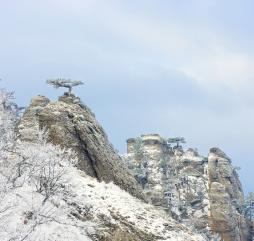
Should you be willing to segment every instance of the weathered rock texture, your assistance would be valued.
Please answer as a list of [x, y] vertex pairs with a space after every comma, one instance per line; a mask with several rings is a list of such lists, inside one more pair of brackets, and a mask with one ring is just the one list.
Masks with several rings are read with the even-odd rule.
[[240, 182], [238, 176], [229, 159], [222, 151], [217, 148], [212, 148], [207, 158], [199, 155], [196, 150], [190, 149], [185, 151], [180, 147], [171, 147], [167, 145], [165, 140], [158, 135], [155, 134], [151, 135], [144, 135], [138, 138], [134, 138], [127, 140], [127, 149], [128, 153], [124, 157], [129, 167], [132, 171], [137, 179], [142, 185], [146, 194], [148, 195], [150, 202], [157, 206], [160, 206], [168, 210], [175, 219], [189, 226], [206, 237], [206, 240], [243, 241], [247, 241], [251, 240], [247, 222], [242, 214], [243, 194]]
[[241, 209], [244, 200], [242, 188], [237, 174], [234, 168], [232, 167], [230, 159], [223, 152], [217, 148], [211, 148], [208, 158], [209, 189], [210, 205], [210, 218], [212, 229], [216, 232], [221, 234], [222, 238], [226, 241], [234, 240], [236, 241], [247, 240], [251, 240], [250, 233], [248, 229], [248, 225], [245, 219], [241, 213]]
[[58, 101], [52, 102], [47, 98], [43, 96], [38, 96], [33, 98], [30, 105], [26, 110], [22, 119], [18, 127], [19, 136], [20, 140], [32, 142], [37, 138], [38, 128], [44, 128], [48, 131], [50, 140], [55, 144], [58, 144], [65, 148], [71, 148], [76, 152], [79, 160], [79, 168], [91, 176], [95, 177], [100, 181], [113, 182], [136, 197], [143, 198], [142, 192], [135, 179], [130, 173], [127, 168], [123, 165], [122, 160], [110, 143], [103, 129], [96, 119], [94, 115], [87, 106], [82, 103], [79, 98], [73, 95], [66, 95], [60, 97]]
[[[164, 191], [162, 185], [163, 174], [160, 170], [160, 164], [159, 160], [164, 157], [167, 152], [166, 144], [164, 140], [160, 136], [155, 134], [156, 135], [150, 135], [142, 136], [142, 139], [131, 139], [127, 140], [129, 153], [133, 153], [130, 160], [134, 165], [134, 169], [140, 171], [140, 173], [135, 173], [139, 181], [142, 185], [149, 185], [149, 190], [144, 189], [147, 190], [146, 194], [151, 201], [154, 205], [161, 206], [164, 201]], [[145, 173], [141, 172], [145, 171]]]

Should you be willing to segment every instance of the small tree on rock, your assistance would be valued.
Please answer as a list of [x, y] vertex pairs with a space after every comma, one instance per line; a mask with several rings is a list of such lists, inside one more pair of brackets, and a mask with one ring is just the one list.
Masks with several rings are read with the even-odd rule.
[[176, 144], [176, 147], [180, 147], [180, 143], [184, 143], [182, 144], [186, 143], [185, 139], [182, 137], [177, 137], [173, 138], [169, 138], [167, 141], [168, 145], [172, 144]]
[[49, 84], [53, 86], [55, 88], [62, 88], [60, 87], [68, 88], [68, 93], [69, 95], [72, 94], [72, 88], [75, 86], [81, 85], [85, 84], [81, 81], [73, 80], [69, 79], [65, 79], [59, 78], [57, 79], [51, 79], [47, 80], [47, 84]]

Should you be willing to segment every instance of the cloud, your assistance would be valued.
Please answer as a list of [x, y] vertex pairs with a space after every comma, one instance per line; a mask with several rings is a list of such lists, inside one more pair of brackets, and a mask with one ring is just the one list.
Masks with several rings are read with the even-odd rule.
[[[239, 43], [228, 37], [226, 33], [222, 34], [219, 29], [208, 28], [201, 23], [197, 24], [182, 22], [169, 15], [165, 16], [149, 15], [152, 11], [147, 11], [147, 6], [142, 10], [141, 6], [132, 2], [110, 1], [104, 2], [96, 0], [75, 0], [71, 2], [58, 0], [41, 2], [38, 6], [31, 1], [26, 0], [24, 6], [17, 0], [12, 12], [19, 9], [23, 14], [15, 16], [23, 21], [17, 21], [33, 27], [30, 31], [23, 25], [19, 25], [20, 29], [25, 28], [24, 34], [20, 33], [20, 44], [13, 43], [13, 45], [20, 49], [21, 45], [37, 48], [37, 52], [47, 60], [48, 58], [43, 55], [46, 51], [39, 51], [39, 45], [52, 50], [55, 56], [63, 54], [63, 61], [71, 55], [75, 54], [76, 62], [71, 56], [72, 62], [80, 66], [82, 61], [92, 61], [91, 56], [105, 66], [114, 64], [115, 70], [120, 69], [129, 73], [142, 74], [140, 70], [133, 65], [139, 66], [141, 62], [159, 65], [169, 71], [179, 71], [193, 80], [207, 91], [229, 88], [237, 94], [244, 95], [253, 84], [254, 74], [254, 57], [238, 47]], [[191, 5], [203, 9], [218, 7], [220, 3], [216, 1], [205, 1], [193, 0]], [[26, 20], [26, 15], [36, 17], [32, 24], [29, 16]], [[13, 36], [9, 42], [14, 42], [15, 32]], [[112, 84], [116, 81], [112, 79], [107, 81]], [[44, 27], [37, 30], [36, 25]], [[149, 2], [150, 8], [156, 7]], [[45, 15], [45, 19], [37, 19]], [[33, 36], [28, 36], [29, 32], [33, 33]], [[87, 60], [81, 58], [88, 55]], [[170, 9], [170, 4], [164, 6]], [[64, 25], [68, 30], [68, 37]], [[29, 2], [31, 7], [27, 8]]]
[[[206, 90], [210, 91], [214, 88], [215, 90], [219, 89], [228, 88], [239, 94], [244, 94], [247, 89], [254, 84], [254, 56], [249, 55], [247, 52], [238, 47], [239, 43], [228, 37], [227, 33], [223, 34], [219, 30], [207, 29], [201, 25], [200, 27], [178, 23], [170, 21], [170, 15], [168, 20], [156, 19], [147, 15], [142, 12], [135, 13], [123, 11], [121, 6], [116, 4], [112, 5], [109, 4], [102, 9], [98, 7], [99, 18], [105, 30], [113, 33], [128, 41], [137, 45], [142, 49], [156, 56], [164, 67], [181, 71], [188, 76], [196, 81]], [[211, 1], [206, 1], [205, 7], [212, 5]], [[199, 4], [199, 1], [195, 1]]]
[[194, 58], [194, 60], [185, 66], [181, 67], [181, 70], [188, 76], [197, 80], [198, 83], [203, 86], [207, 89], [228, 88], [237, 93], [243, 94], [247, 92], [254, 84], [254, 59], [247, 55], [243, 53], [239, 53], [229, 52], [224, 49], [220, 49], [220, 51], [216, 50], [212, 53], [208, 54], [205, 58]]

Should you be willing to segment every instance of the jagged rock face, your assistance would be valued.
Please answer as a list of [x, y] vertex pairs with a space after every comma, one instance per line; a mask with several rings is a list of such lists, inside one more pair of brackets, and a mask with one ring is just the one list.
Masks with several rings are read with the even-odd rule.
[[212, 234], [208, 225], [208, 213], [209, 205], [207, 187], [208, 189], [207, 159], [198, 155], [196, 151], [191, 149], [185, 152], [180, 148], [171, 148], [166, 145], [166, 141], [158, 135], [154, 134], [152, 135], [144, 135], [136, 139], [130, 139], [127, 141], [128, 147], [128, 154], [124, 156], [128, 165], [133, 171], [138, 181], [146, 181], [141, 183], [152, 204], [163, 207], [177, 220], [189, 226], [191, 226], [206, 236], [207, 240], [212, 240], [218, 236]]
[[207, 162], [205, 158], [200, 156], [193, 150], [189, 150], [185, 152], [179, 152], [174, 151], [172, 155], [170, 160], [171, 166], [167, 172], [167, 176], [169, 177], [169, 183], [167, 186], [168, 191], [166, 191], [171, 193], [170, 204], [170, 208], [172, 213], [182, 222], [192, 226], [201, 233], [204, 233], [210, 241], [214, 238], [208, 225], [208, 217], [209, 205], [207, 189]]
[[195, 150], [191, 149], [184, 151], [180, 148], [175, 148], [167, 147], [164, 140], [158, 135], [144, 135], [139, 138], [132, 138], [127, 141], [128, 147], [128, 153], [124, 156], [128, 165], [133, 172], [136, 178], [143, 186], [145, 193], [149, 194], [150, 202], [155, 205], [160, 206], [168, 210], [174, 218], [183, 223], [184, 223], [205, 236], [207, 240], [240, 240], [245, 241], [249, 240], [249, 233], [248, 226], [244, 217], [240, 214], [240, 210], [243, 200], [243, 194], [240, 182], [236, 172], [232, 166], [228, 157], [222, 151], [217, 148], [212, 148], [208, 158], [200, 156]]
[[135, 179], [124, 166], [120, 157], [109, 142], [107, 137], [103, 129], [96, 119], [94, 115], [87, 106], [81, 103], [80, 99], [72, 95], [66, 94], [58, 99], [60, 101], [52, 102], [47, 98], [42, 96], [38, 96], [32, 99], [31, 105], [27, 109], [18, 127], [19, 137], [24, 141], [33, 141], [36, 137], [36, 131], [40, 126], [40, 128], [44, 127], [48, 130], [50, 139], [54, 144], [58, 144], [65, 148], [71, 148], [76, 152], [79, 160], [79, 168], [91, 176], [96, 177], [98, 180], [108, 182], [113, 182], [132, 194], [137, 197], [143, 198], [142, 192]]
[[127, 140], [128, 144], [128, 149], [130, 156], [130, 161], [138, 168], [142, 166], [146, 173], [143, 173], [143, 181], [141, 176], [139, 181], [140, 181], [144, 187], [145, 184], [149, 185], [149, 190], [146, 194], [152, 203], [157, 206], [162, 206], [165, 201], [164, 198], [164, 192], [162, 184], [163, 175], [160, 169], [161, 169], [159, 160], [165, 155], [167, 150], [165, 147], [165, 141], [158, 135], [154, 134], [152, 135], [146, 135], [142, 136], [142, 140], [131, 139]]
[[242, 206], [243, 202], [243, 193], [240, 181], [236, 172], [232, 166], [230, 160], [220, 149], [216, 148], [211, 148], [208, 158], [209, 189], [210, 207], [211, 212], [210, 217], [211, 224], [214, 231], [220, 233], [224, 240], [228, 241], [232, 240], [239, 241], [245, 240], [243, 241], [251, 240], [247, 222], [241, 213], [240, 207]]

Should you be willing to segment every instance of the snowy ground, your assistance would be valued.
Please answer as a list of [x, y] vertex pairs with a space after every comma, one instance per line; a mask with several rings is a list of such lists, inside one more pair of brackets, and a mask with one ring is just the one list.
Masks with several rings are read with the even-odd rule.
[[112, 226], [118, 226], [126, 230], [126, 223], [138, 230], [157, 236], [159, 240], [203, 240], [201, 237], [193, 235], [188, 229], [172, 221], [163, 210], [159, 210], [154, 207], [135, 198], [112, 183], [107, 184], [97, 182], [97, 180], [86, 175], [82, 172], [73, 167], [70, 167], [65, 177], [62, 190], [43, 204], [42, 204], [44, 197], [33, 189], [29, 184], [25, 184], [21, 187], [15, 189], [6, 196], [2, 202], [0, 212], [0, 235], [2, 241], [20, 240], [39, 241], [83, 241], [96, 240], [96, 234], [101, 233], [110, 233], [108, 227]]

